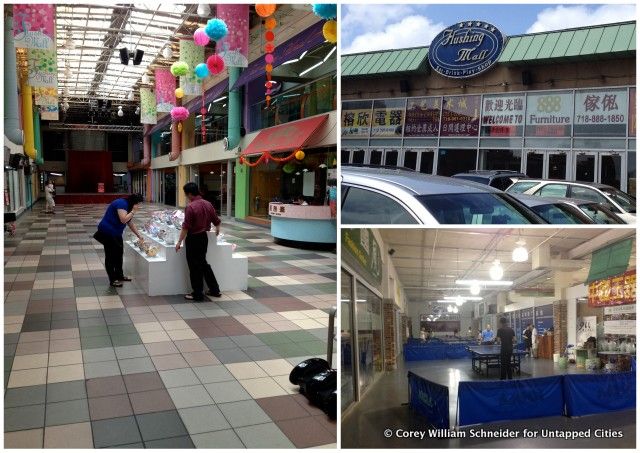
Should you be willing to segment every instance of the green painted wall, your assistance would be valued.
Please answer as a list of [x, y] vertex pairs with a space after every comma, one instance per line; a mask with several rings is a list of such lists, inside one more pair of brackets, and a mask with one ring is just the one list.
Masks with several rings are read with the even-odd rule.
[[235, 204], [235, 217], [238, 219], [243, 219], [247, 217], [249, 212], [249, 167], [240, 164], [237, 159], [235, 169], [235, 195], [236, 199]]

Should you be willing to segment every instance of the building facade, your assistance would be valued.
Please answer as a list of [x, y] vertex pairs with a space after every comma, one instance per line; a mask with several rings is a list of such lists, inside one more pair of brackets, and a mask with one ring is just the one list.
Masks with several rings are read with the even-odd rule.
[[429, 47], [424, 47], [346, 55], [342, 57], [342, 80], [341, 155], [343, 163], [396, 166], [405, 167], [418, 172], [448, 176], [471, 170], [515, 170], [536, 178], [597, 182], [614, 186], [635, 196], [636, 150], [635, 21], [591, 27], [506, 37], [502, 51], [496, 63], [476, 76], [452, 78], [441, 75], [429, 63]]

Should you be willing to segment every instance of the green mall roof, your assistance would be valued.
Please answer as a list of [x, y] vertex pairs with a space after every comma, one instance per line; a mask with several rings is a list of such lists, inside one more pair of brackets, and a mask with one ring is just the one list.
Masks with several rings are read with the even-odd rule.
[[[626, 22], [530, 34], [518, 35], [507, 37], [503, 51], [498, 61], [502, 64], [544, 63], [554, 61], [585, 60], [618, 56], [635, 55], [636, 45], [636, 21]], [[396, 73], [427, 72], [428, 64], [428, 46], [402, 49], [377, 51], [345, 55], [341, 57], [342, 76], [377, 76]]]

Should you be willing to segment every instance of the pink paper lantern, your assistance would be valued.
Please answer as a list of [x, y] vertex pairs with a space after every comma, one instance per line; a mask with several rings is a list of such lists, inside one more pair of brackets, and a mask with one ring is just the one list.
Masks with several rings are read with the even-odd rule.
[[224, 60], [216, 54], [209, 56], [206, 62], [208, 68], [211, 74], [218, 74], [224, 70], [225, 68]]
[[266, 63], [271, 64], [274, 62], [274, 56], [271, 54], [267, 54], [266, 56], [265, 54], [265, 59]]
[[194, 33], [193, 37], [194, 39], [195, 44], [199, 46], [206, 46], [210, 41], [210, 39], [203, 28], [198, 28]]
[[189, 111], [187, 108], [183, 107], [174, 107], [171, 111], [171, 117], [174, 122], [182, 121], [186, 120], [189, 116]]

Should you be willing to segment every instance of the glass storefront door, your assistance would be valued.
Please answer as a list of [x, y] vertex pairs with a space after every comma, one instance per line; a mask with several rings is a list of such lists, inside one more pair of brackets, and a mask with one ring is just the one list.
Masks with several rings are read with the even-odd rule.
[[356, 283], [356, 310], [359, 370], [358, 382], [361, 396], [365, 392], [383, 370], [382, 325], [382, 299], [376, 295], [363, 284], [359, 280]]
[[352, 322], [351, 312], [353, 305], [352, 291], [353, 287], [353, 277], [343, 270], [341, 271], [341, 300], [340, 309], [341, 337], [340, 343], [341, 351], [341, 397], [342, 399], [341, 406], [343, 410], [355, 401], [355, 395], [354, 376], [356, 372], [353, 366], [354, 362], [353, 357], [354, 354], [352, 340]]
[[547, 179], [554, 179], [563, 180], [567, 179], [567, 154], [562, 152], [548, 152], [548, 165], [547, 163], [548, 171]]
[[560, 151], [533, 151], [526, 151], [525, 166], [524, 173], [531, 178], [552, 179], [563, 180], [567, 179], [568, 162], [567, 153]]
[[575, 180], [583, 182], [593, 182], [605, 184], [621, 189], [622, 177], [624, 169], [622, 155], [618, 153], [589, 151], [590, 152], [578, 152], [575, 156]]
[[599, 182], [603, 184], [609, 185], [619, 189], [622, 189], [621, 184], [623, 172], [622, 164], [623, 165], [622, 156], [618, 153], [599, 153]]
[[597, 157], [595, 153], [577, 153], [575, 160], [575, 167], [576, 171], [575, 180], [583, 182], [595, 182], [596, 172], [596, 157]]

